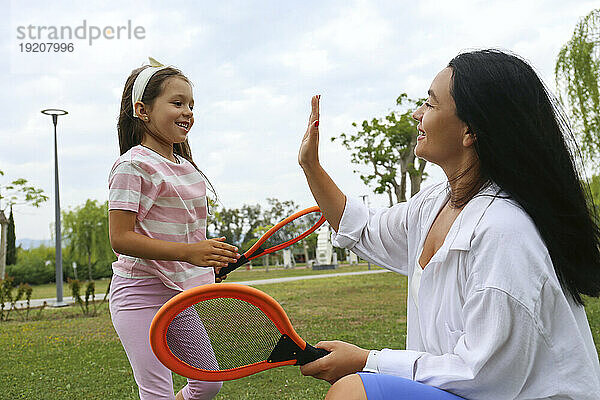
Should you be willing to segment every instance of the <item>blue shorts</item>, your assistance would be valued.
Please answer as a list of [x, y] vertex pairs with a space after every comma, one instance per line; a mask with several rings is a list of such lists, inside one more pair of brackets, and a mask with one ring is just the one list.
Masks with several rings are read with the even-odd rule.
[[374, 373], [359, 372], [358, 374], [362, 380], [368, 400], [411, 400], [415, 399], [424, 400], [462, 400], [462, 398], [440, 389], [417, 382], [396, 376]]

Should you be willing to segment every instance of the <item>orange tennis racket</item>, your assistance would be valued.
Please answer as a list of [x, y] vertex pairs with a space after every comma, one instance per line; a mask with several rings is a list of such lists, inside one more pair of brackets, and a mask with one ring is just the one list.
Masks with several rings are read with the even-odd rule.
[[150, 344], [157, 358], [167, 367], [178, 374], [188, 378], [205, 381], [221, 381], [237, 379], [269, 369], [286, 365], [303, 365], [326, 355], [328, 351], [314, 347], [304, 341], [295, 331], [283, 308], [270, 296], [259, 290], [245, 285], [220, 283], [205, 285], [183, 291], [166, 302], [155, 315], [150, 328]]
[[288, 247], [309, 235], [322, 225], [326, 220], [317, 205], [309, 208], [302, 210], [286, 218], [271, 228], [264, 234], [234, 263], [229, 263], [227, 267], [221, 268], [215, 277], [220, 278], [252, 260]]

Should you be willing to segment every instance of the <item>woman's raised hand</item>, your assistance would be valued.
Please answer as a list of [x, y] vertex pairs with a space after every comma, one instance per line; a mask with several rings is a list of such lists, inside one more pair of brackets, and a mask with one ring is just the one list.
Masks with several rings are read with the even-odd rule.
[[224, 242], [226, 237], [219, 237], [221, 238], [209, 239], [194, 243], [188, 245], [185, 261], [198, 266], [209, 267], [214, 267], [217, 271], [221, 268], [226, 266], [231, 262], [236, 262], [240, 256], [237, 252], [237, 247]]
[[319, 108], [320, 94], [311, 98], [311, 113], [309, 119], [308, 126], [300, 147], [298, 157], [298, 161], [305, 175], [312, 194], [331, 227], [337, 232], [345, 206], [346, 200], [345, 196], [321, 166], [319, 160], [318, 150], [319, 140]]
[[318, 150], [319, 138], [318, 125], [319, 127], [319, 105], [320, 95], [314, 95], [311, 100], [311, 113], [309, 119], [308, 126], [300, 147], [298, 157], [298, 162], [304, 169], [313, 167], [319, 164]]

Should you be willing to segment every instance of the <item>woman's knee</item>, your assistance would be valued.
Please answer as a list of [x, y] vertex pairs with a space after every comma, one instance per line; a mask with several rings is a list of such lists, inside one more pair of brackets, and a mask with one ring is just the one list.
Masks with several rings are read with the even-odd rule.
[[327, 394], [325, 400], [367, 400], [366, 392], [365, 391], [362, 380], [358, 374], [351, 374], [340, 379], [332, 385]]

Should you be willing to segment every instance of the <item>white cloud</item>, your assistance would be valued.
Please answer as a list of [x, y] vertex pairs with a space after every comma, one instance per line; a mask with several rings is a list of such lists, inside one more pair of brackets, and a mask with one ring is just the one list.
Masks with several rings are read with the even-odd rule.
[[[88, 198], [106, 201], [108, 172], [118, 154], [116, 123], [123, 83], [130, 71], [145, 62], [148, 55], [181, 68], [194, 84], [196, 122], [190, 137], [195, 161], [214, 183], [225, 206], [237, 207], [245, 203], [263, 202], [266, 197], [294, 200], [305, 207], [314, 203], [295, 157], [307, 121], [310, 95], [322, 93], [321, 158], [325, 167], [348, 196], [370, 193], [353, 170], [348, 152], [328, 138], [352, 130], [351, 123], [385, 115], [394, 107], [396, 96], [405, 91], [413, 98], [424, 96], [433, 78], [461, 49], [498, 46], [512, 50], [529, 60], [552, 88], [555, 55], [570, 36], [579, 18], [597, 6], [597, 1], [580, 0], [498, 1], [451, 1], [423, 0], [413, 3], [393, 1], [310, 1], [298, 3], [201, 3], [188, 0], [159, 1], [149, 0], [142, 6], [134, 2], [115, 5], [97, 0], [85, 2], [61, 1], [43, 8], [37, 3], [12, 0], [0, 26], [0, 55], [6, 60], [0, 79], [3, 89], [0, 99], [3, 125], [0, 129], [0, 167], [8, 177], [23, 177], [53, 195], [53, 136], [51, 120], [39, 111], [49, 107], [66, 108], [70, 114], [58, 120], [62, 207], [67, 208], [81, 204]], [[18, 24], [59, 25], [78, 25], [84, 20], [95, 25], [132, 23], [146, 28], [145, 40], [97, 41], [91, 46], [76, 42], [78, 51], [71, 54], [16, 54], [15, 29]], [[23, 207], [16, 210], [18, 238], [48, 238], [54, 215], [53, 198], [38, 209]], [[429, 165], [430, 182], [444, 178], [440, 170]], [[371, 195], [373, 205], [386, 205], [387, 197]]]
[[312, 41], [337, 50], [347, 56], [351, 56], [363, 53], [369, 53], [374, 56], [373, 62], [379, 61], [374, 57], [384, 55], [388, 52], [394, 33], [392, 26], [393, 19], [382, 15], [371, 1], [359, 0], [340, 9], [339, 15], [334, 19], [320, 28], [315, 29], [315, 31], [305, 36], [312, 37]]
[[296, 50], [283, 53], [277, 57], [283, 66], [294, 69], [301, 74], [306, 75], [330, 72], [335, 66], [329, 59], [327, 51], [322, 49], [317, 48], [311, 44], [307, 43], [303, 43], [301, 48]]

